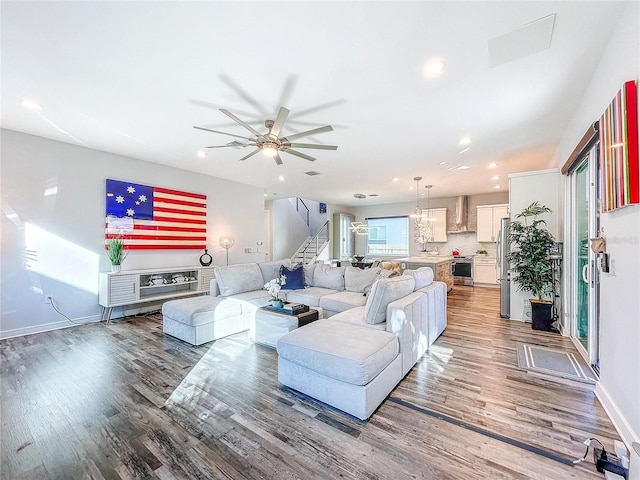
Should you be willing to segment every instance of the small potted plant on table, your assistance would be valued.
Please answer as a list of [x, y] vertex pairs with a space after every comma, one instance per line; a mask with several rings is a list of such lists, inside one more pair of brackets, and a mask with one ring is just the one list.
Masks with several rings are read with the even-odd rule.
[[510, 263], [511, 270], [514, 275], [513, 280], [518, 286], [518, 290], [534, 294], [538, 298], [530, 300], [532, 315], [532, 329], [551, 331], [551, 312], [552, 302], [543, 298], [553, 293], [553, 282], [552, 263], [549, 259], [549, 248], [554, 242], [553, 235], [546, 229], [546, 220], [538, 219], [538, 215], [552, 212], [549, 208], [534, 201], [514, 218], [519, 219], [511, 222], [509, 237], [512, 249], [507, 258]]
[[122, 263], [126, 257], [128, 252], [124, 252], [124, 241], [120, 238], [113, 238], [108, 241], [106, 253], [111, 263], [112, 272], [120, 272]]

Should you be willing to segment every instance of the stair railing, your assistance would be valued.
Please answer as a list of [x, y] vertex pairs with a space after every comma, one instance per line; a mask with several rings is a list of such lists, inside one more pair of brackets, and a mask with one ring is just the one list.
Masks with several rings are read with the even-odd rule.
[[304, 264], [307, 264], [315, 261], [320, 252], [322, 247], [328, 242], [328, 231], [329, 221], [327, 220], [314, 236], [309, 238], [296, 253], [292, 259], [294, 261], [301, 259]]

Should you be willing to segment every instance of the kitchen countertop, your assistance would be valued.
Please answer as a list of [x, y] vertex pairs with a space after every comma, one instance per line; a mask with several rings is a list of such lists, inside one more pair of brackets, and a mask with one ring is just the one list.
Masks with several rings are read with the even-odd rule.
[[443, 256], [436, 255], [432, 256], [417, 256], [407, 257], [395, 259], [397, 261], [409, 263], [414, 263], [435, 264], [452, 261], [455, 258], [451, 256]]

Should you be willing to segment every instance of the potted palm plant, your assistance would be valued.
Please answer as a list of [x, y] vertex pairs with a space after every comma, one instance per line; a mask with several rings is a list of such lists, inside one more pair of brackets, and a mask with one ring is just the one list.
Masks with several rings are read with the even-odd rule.
[[122, 263], [127, 256], [127, 252], [124, 251], [124, 241], [120, 238], [113, 238], [108, 241], [106, 253], [111, 263], [111, 268], [113, 272], [120, 272]]
[[517, 285], [519, 290], [533, 294], [536, 298], [530, 299], [532, 315], [532, 329], [549, 331], [551, 327], [551, 312], [552, 302], [546, 299], [553, 291], [553, 280], [552, 263], [549, 259], [549, 249], [554, 242], [553, 235], [546, 229], [546, 221], [537, 217], [542, 214], [552, 212], [549, 208], [535, 201], [515, 216], [515, 220], [511, 222], [509, 237], [512, 249], [507, 257], [513, 275], [512, 279]]

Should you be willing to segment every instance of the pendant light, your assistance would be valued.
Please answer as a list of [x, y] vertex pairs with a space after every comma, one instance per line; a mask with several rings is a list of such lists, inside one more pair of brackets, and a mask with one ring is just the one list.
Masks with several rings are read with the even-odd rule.
[[416, 225], [420, 225], [422, 221], [422, 211], [419, 204], [419, 181], [423, 178], [418, 176], [413, 178], [415, 182], [416, 180], [416, 206], [414, 210], [414, 213], [410, 216], [413, 218]]

